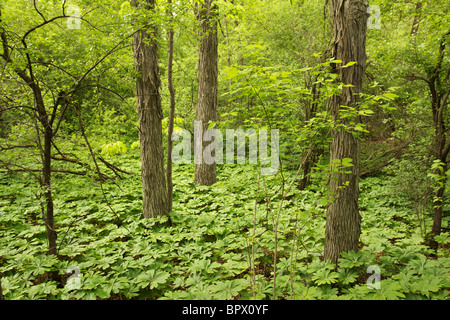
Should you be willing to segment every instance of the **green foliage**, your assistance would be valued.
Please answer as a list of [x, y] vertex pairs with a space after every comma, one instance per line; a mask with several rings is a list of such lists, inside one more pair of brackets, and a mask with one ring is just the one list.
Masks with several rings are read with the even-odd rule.
[[[36, 184], [30, 183], [24, 189], [23, 178], [3, 175], [1, 181], [10, 185], [0, 217], [0, 228], [3, 234], [0, 250], [3, 292], [8, 299], [267, 299], [273, 296], [273, 213], [267, 212], [267, 204], [263, 202], [257, 206], [255, 221], [254, 211], [256, 172], [237, 166], [224, 166], [219, 169], [219, 181], [215, 187], [201, 187], [191, 184], [192, 170], [189, 166], [175, 166], [174, 177], [175, 195], [174, 211], [170, 214], [173, 226], [165, 226], [166, 217], [150, 220], [140, 218], [139, 171], [135, 168], [135, 176], [127, 178], [120, 192], [111, 182], [104, 185], [111, 205], [122, 222], [111, 212], [96, 188], [87, 188], [89, 181], [80, 177], [62, 178], [57, 181], [54, 191], [61, 196], [57, 202], [58, 258], [45, 255], [45, 229], [42, 221], [33, 222], [29, 213], [36, 209], [33, 193]], [[391, 218], [396, 216], [403, 217], [402, 206], [392, 207], [384, 196], [376, 197], [389, 191], [377, 177], [362, 182], [362, 204], [370, 198], [370, 206], [363, 212], [366, 233], [361, 238], [363, 248], [358, 252], [343, 253], [336, 271], [333, 265], [319, 259], [318, 255], [323, 249], [323, 208], [312, 204], [317, 203], [317, 195], [315, 190], [292, 190], [298, 200], [287, 202], [281, 214], [279, 226], [276, 298], [292, 299], [445, 299], [449, 284], [448, 257], [440, 256], [434, 260], [427, 257], [426, 247], [401, 241], [417, 236], [417, 229], [394, 227], [402, 223]], [[378, 265], [381, 271], [380, 289], [369, 289], [366, 284], [370, 274], [366, 272], [369, 265]], [[80, 288], [69, 290], [66, 272], [69, 266], [77, 266], [80, 271]], [[275, 177], [266, 180], [266, 189], [276, 191], [280, 178]], [[124, 154], [119, 161], [133, 163], [138, 155]], [[49, 276], [52, 271], [60, 275], [60, 280], [53, 280]], [[276, 208], [280, 198], [273, 197], [270, 205]], [[384, 232], [387, 225], [395, 231], [391, 235]], [[255, 268], [249, 268], [251, 259], [255, 260]], [[445, 243], [445, 233], [439, 240]], [[256, 236], [251, 238], [254, 226]], [[255, 247], [252, 255], [250, 243]], [[398, 239], [393, 244], [388, 239]], [[230, 176], [241, 178], [233, 181]], [[390, 211], [381, 210], [385, 205]], [[220, 194], [221, 202], [215, 201]]]
[[[340, 62], [329, 55], [330, 24], [324, 3], [310, 0], [217, 1], [220, 22], [219, 43], [219, 119], [209, 127], [256, 129], [279, 129], [282, 166], [277, 174], [258, 178], [259, 167], [248, 165], [217, 165], [218, 182], [209, 188], [193, 185], [193, 165], [173, 165], [174, 201], [169, 224], [167, 216], [148, 220], [141, 217], [142, 206], [138, 130], [134, 88], [136, 75], [131, 48], [133, 30], [151, 21], [159, 26], [160, 64], [163, 134], [167, 134], [168, 121], [167, 56], [167, 2], [158, 1], [155, 11], [132, 8], [127, 1], [77, 1], [85, 15], [81, 30], [67, 30], [64, 18], [44, 25], [28, 35], [28, 49], [22, 48], [21, 36], [44, 20], [29, 1], [3, 3], [1, 28], [6, 29], [14, 64], [2, 64], [0, 126], [0, 272], [5, 299], [296, 299], [301, 300], [324, 299], [449, 299], [449, 207], [444, 203], [443, 232], [435, 238], [440, 247], [433, 253], [423, 244], [432, 224], [433, 201], [448, 199], [448, 188], [441, 199], [433, 199], [433, 193], [446, 182], [445, 165], [432, 159], [435, 133], [427, 83], [438, 60], [439, 46], [449, 19], [438, 2], [425, 1], [418, 34], [410, 36], [415, 7], [407, 1], [377, 1], [383, 16], [381, 30], [368, 30], [367, 43], [368, 60], [367, 79], [359, 106], [341, 106], [339, 117], [348, 120], [345, 124], [332, 121], [328, 106], [329, 99], [350, 84], [340, 83], [330, 69]], [[350, 131], [361, 140], [363, 170], [374, 157], [370, 148], [381, 150], [380, 169], [360, 182], [360, 210], [363, 225], [358, 252], [343, 252], [337, 267], [322, 259], [326, 210], [335, 197], [326, 187], [335, 172], [346, 173], [355, 163], [347, 157], [330, 164], [327, 158], [331, 130], [341, 128]], [[27, 52], [31, 56], [36, 77], [42, 86], [46, 108], [50, 111], [61, 91], [72, 93], [53, 144], [58, 147], [53, 150], [52, 175], [58, 250], [57, 256], [46, 255], [46, 229], [42, 217], [45, 207], [44, 190], [40, 186], [42, 132], [36, 127], [33, 94], [13, 72], [25, 68]], [[197, 24], [192, 1], [176, 1], [172, 6], [176, 38], [174, 72], [176, 91], [175, 129], [192, 129], [197, 95]], [[315, 152], [306, 177], [311, 183], [301, 190], [297, 183], [284, 195], [302, 158], [310, 149]], [[38, 9], [48, 19], [62, 13], [61, 1], [37, 1]], [[98, 157], [95, 165], [80, 129], [77, 109], [81, 116], [92, 151]], [[368, 286], [369, 279], [378, 279], [368, 269], [374, 266], [380, 269], [379, 287]], [[78, 269], [79, 288], [70, 285], [68, 270]], [[439, 73], [439, 93], [445, 92], [445, 73]], [[444, 55], [441, 69], [446, 71], [450, 60]], [[97, 177], [96, 164], [109, 178]], [[80, 88], [79, 79], [94, 65]], [[355, 68], [357, 62], [349, 61], [341, 68]], [[121, 176], [111, 163], [130, 173]], [[109, 56], [105, 54], [121, 43]], [[445, 109], [442, 118], [450, 119]]]
[[127, 147], [121, 141], [117, 141], [117, 142], [104, 145], [105, 146], [102, 146], [101, 154], [108, 157], [113, 157], [114, 155], [121, 154], [125, 154], [127, 151]]

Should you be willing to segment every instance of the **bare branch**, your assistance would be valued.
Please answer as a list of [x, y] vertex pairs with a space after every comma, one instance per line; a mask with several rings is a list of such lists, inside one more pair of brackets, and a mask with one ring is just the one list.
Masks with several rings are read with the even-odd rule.
[[65, 11], [66, 0], [63, 0], [62, 5], [62, 11], [64, 16], [66, 16]]
[[33, 4], [36, 12], [41, 16], [45, 23], [46, 19], [45, 16], [40, 12], [36, 5], [36, 0], [33, 0]]
[[16, 145], [12, 146], [4, 146], [6, 147], [0, 146], [0, 151], [9, 150], [19, 148], [33, 148], [37, 146], [34, 145]]
[[30, 110], [36, 111], [36, 109], [32, 107], [20, 105], [18, 106], [13, 106], [0, 109], [0, 113], [10, 110], [22, 108], [32, 109]]
[[[90, 72], [91, 72], [104, 60], [110, 55], [115, 52], [120, 50], [124, 48], [118, 48], [123, 42], [133, 36], [138, 31], [134, 31], [133, 33], [127, 36], [123, 39], [121, 40], [111, 49], [101, 58], [90, 68], [89, 68], [79, 80], [78, 82], [80, 83], [83, 82]], [[77, 88], [77, 87], [73, 90], [75, 91]]]
[[[81, 133], [88, 147], [90, 153], [95, 165], [97, 173], [100, 175], [100, 169], [97, 162], [95, 155], [92, 149], [88, 139], [85, 133], [85, 131], [81, 115], [79, 108], [76, 108], [76, 110], [79, 122], [80, 128]], [[108, 200], [104, 191], [103, 185], [100, 180], [100, 185], [103, 196], [107, 204], [110, 209], [116, 216], [123, 226], [123, 223], [119, 216], [118, 216], [116, 212], [111, 206]], [[117, 183], [113, 180], [112, 181], [123, 191]], [[129, 231], [125, 226], [123, 227]]]

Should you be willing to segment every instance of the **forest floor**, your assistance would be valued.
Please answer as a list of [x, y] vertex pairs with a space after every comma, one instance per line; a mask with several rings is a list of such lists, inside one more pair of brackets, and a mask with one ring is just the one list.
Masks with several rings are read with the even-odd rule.
[[[110, 182], [103, 182], [104, 195], [101, 190], [99, 181], [92, 177], [71, 176], [55, 173], [53, 179], [56, 230], [58, 234], [58, 256], [48, 256], [45, 228], [41, 218], [38, 183], [28, 175], [0, 174], [0, 272], [5, 299], [273, 299], [315, 299], [448, 299], [450, 284], [449, 218], [444, 218], [439, 250], [435, 255], [424, 244], [423, 234], [430, 230], [431, 213], [425, 214], [425, 230], [421, 230], [413, 206], [400, 194], [394, 194], [388, 176], [366, 178], [361, 181], [360, 205], [362, 218], [362, 233], [360, 239], [360, 251], [345, 254], [337, 270], [330, 264], [321, 260], [325, 228], [325, 207], [321, 200], [322, 192], [314, 183], [306, 190], [299, 190], [295, 184], [283, 200], [279, 175], [258, 178], [257, 167], [250, 165], [223, 165], [218, 167], [218, 181], [212, 188], [193, 185], [193, 165], [174, 166], [174, 203], [169, 225], [167, 216], [150, 220], [141, 218], [141, 204], [139, 156], [128, 155], [117, 160], [121, 168], [133, 173], [117, 181], [121, 188]], [[285, 178], [292, 179], [291, 172], [284, 172]], [[275, 249], [277, 254], [275, 271], [274, 258]], [[274, 270], [277, 278], [274, 291]]]

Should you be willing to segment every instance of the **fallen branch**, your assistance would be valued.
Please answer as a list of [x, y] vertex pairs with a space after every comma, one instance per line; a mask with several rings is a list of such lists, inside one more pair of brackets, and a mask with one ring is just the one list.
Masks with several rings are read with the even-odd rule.
[[385, 161], [374, 168], [368, 170], [360, 174], [361, 179], [362, 178], [369, 177], [369, 176], [378, 172], [389, 165], [395, 160], [393, 159], [398, 159], [402, 156], [403, 152], [404, 149], [408, 146], [410, 142], [406, 141], [402, 144], [392, 149], [386, 151], [369, 162], [369, 161], [376, 153], [376, 151], [371, 154], [369, 158], [364, 161], [363, 163], [375, 163], [379, 161], [388, 156], [390, 156], [390, 158], [386, 161]]

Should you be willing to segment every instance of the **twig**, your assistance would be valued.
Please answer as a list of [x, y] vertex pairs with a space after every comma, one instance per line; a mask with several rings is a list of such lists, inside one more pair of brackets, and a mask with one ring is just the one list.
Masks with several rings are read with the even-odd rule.
[[[250, 259], [251, 275], [253, 283], [252, 284], [253, 288], [257, 288], [256, 287], [256, 280], [255, 259], [255, 254], [254, 243], [256, 228], [256, 215], [257, 209], [258, 197], [260, 182], [261, 171], [259, 171], [257, 184], [257, 188], [255, 200], [254, 211], [254, 217], [252, 234], [251, 243], [251, 255]], [[254, 298], [256, 298], [254, 289], [253, 290]]]
[[285, 199], [286, 193], [287, 195], [290, 191], [301, 170], [305, 164], [308, 159], [311, 152], [311, 148], [310, 148], [307, 154], [299, 166], [299, 167], [289, 187], [285, 193], [283, 189], [283, 194], [279, 207], [277, 214], [276, 220], [274, 224], [274, 269], [273, 274], [274, 272], [273, 289], [273, 294], [272, 299], [275, 300], [276, 278], [276, 267], [277, 255], [278, 243], [277, 239], [278, 227], [279, 219], [283, 203]]

